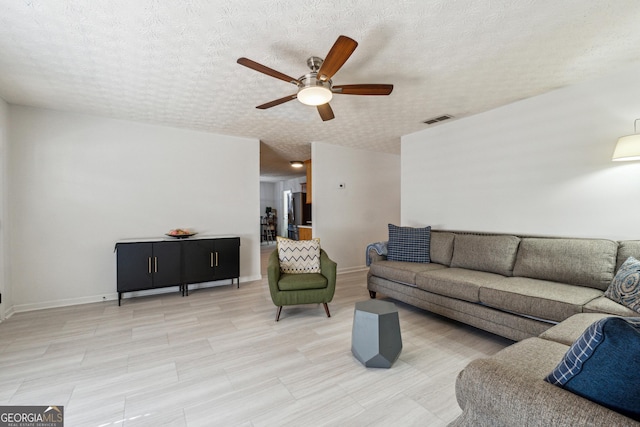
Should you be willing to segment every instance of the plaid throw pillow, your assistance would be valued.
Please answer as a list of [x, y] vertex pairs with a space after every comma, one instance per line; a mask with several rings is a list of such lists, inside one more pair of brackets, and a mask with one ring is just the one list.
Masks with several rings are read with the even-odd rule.
[[429, 226], [423, 228], [401, 227], [392, 224], [388, 224], [389, 235], [387, 260], [423, 263], [430, 263], [430, 233], [431, 227]]
[[640, 362], [640, 318], [607, 317], [592, 324], [570, 348], [557, 366], [544, 380], [634, 419], [640, 421], [640, 370], [636, 369]]
[[310, 240], [303, 240], [297, 241], [284, 238], [277, 236], [277, 246], [281, 272], [291, 274], [320, 273], [320, 241], [318, 238]]

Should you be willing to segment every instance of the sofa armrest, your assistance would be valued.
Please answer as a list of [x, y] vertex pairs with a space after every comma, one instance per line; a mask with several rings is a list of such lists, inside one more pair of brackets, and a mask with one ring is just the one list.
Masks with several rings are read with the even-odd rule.
[[268, 260], [267, 269], [268, 284], [271, 292], [276, 292], [279, 290], [277, 285], [280, 279], [281, 272], [278, 254], [278, 250], [276, 248], [270, 255]]
[[561, 426], [565, 425], [598, 426], [610, 425], [623, 426], [640, 426], [638, 422], [554, 385], [549, 384], [541, 378], [536, 378], [526, 374], [526, 364], [518, 367], [491, 358], [472, 361], [458, 376], [456, 383], [456, 396], [464, 412], [451, 423], [450, 427], [472, 426], [476, 427], [487, 426]]
[[366, 248], [365, 254], [366, 260], [366, 266], [370, 266], [371, 263], [387, 259], [387, 241], [382, 242], [377, 242], [369, 244]]

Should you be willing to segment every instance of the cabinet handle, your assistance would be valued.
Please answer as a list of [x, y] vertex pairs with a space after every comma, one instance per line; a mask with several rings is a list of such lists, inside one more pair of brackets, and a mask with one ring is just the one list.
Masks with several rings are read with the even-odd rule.
[[152, 273], [151, 266], [151, 257], [148, 257], [148, 271], [150, 275]]
[[215, 265], [217, 268], [218, 264], [218, 253], [216, 250], [215, 255]]
[[210, 254], [210, 267], [214, 268], [214, 255], [212, 251]]
[[157, 273], [158, 271], [157, 264], [158, 266], [157, 257], [154, 257], [154, 272]]

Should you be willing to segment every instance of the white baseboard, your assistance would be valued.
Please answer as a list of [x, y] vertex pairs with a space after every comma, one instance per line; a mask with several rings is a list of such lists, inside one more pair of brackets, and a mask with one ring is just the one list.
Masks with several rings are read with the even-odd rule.
[[[68, 299], [47, 301], [36, 303], [15, 305], [9, 308], [5, 314], [5, 319], [16, 313], [69, 306], [108, 301], [113, 301], [118, 299], [118, 292]], [[178, 292], [178, 285], [170, 287], [153, 289], [124, 293], [123, 299], [177, 292]], [[201, 289], [211, 287], [230, 285], [231, 281], [229, 279], [221, 281], [209, 282], [189, 285], [189, 289]], [[245, 276], [239, 278], [240, 284], [261, 279], [261, 276]], [[234, 286], [237, 285], [234, 279]]]
[[15, 311], [12, 305], [4, 314], [4, 317], [0, 319], [0, 322], [9, 319], [14, 313], [15, 315]]
[[253, 275], [255, 276], [242, 277], [240, 278], [240, 282], [241, 284], [245, 282], [257, 281], [262, 279], [262, 276], [260, 275]]
[[99, 302], [117, 299], [117, 293], [115, 294], [91, 296], [68, 299], [39, 302], [38, 303], [14, 305], [11, 309], [14, 313], [18, 313], [46, 309], [62, 307], [83, 304]]
[[364, 266], [356, 266], [358, 267], [353, 267], [341, 268], [337, 269], [337, 274], [341, 274], [357, 272], [364, 271], [368, 270], [368, 267]]

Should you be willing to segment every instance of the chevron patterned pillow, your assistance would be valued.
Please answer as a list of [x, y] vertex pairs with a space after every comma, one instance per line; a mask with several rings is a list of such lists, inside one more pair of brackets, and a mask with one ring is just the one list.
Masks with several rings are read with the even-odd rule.
[[297, 241], [284, 238], [277, 236], [277, 246], [281, 272], [291, 274], [316, 273], [320, 273], [320, 240], [317, 238], [310, 240], [303, 240]]

